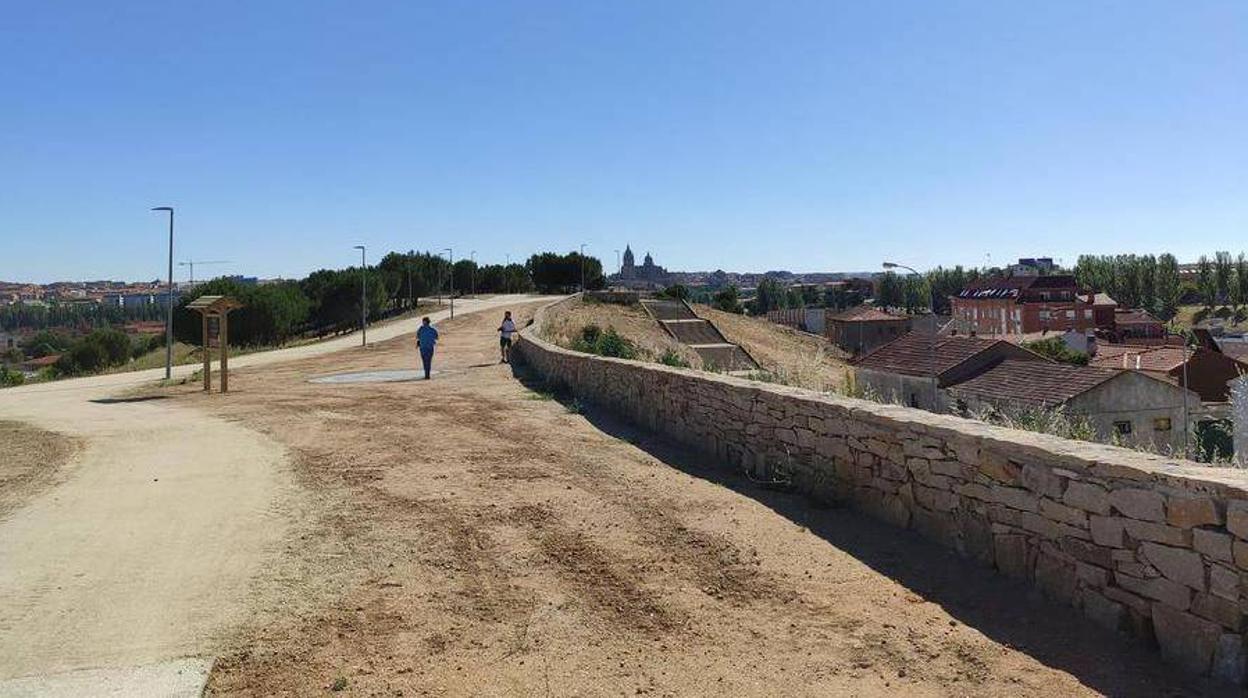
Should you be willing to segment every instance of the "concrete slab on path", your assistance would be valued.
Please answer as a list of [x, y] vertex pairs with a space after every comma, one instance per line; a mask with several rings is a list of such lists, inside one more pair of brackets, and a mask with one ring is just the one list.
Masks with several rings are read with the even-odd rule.
[[0, 698], [136, 698], [140, 697], [179, 698], [197, 698], [202, 695], [212, 666], [212, 660], [201, 658], [185, 658], [140, 666], [86, 669], [54, 674], [0, 680]]

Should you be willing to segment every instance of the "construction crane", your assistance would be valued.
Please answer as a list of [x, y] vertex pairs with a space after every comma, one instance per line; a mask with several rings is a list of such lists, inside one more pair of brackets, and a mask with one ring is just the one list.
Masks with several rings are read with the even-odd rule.
[[189, 267], [189, 283], [193, 284], [195, 279], [194, 274], [194, 269], [196, 265], [204, 266], [209, 265], [229, 264], [231, 262], [227, 260], [188, 260], [177, 263], [181, 266]]

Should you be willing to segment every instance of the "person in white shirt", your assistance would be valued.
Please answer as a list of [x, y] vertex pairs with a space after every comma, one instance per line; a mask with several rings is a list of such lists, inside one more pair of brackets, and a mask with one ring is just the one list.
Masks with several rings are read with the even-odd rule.
[[500, 334], [500, 343], [501, 363], [509, 363], [510, 355], [510, 350], [512, 343], [512, 336], [516, 330], [515, 324], [512, 319], [510, 311], [506, 311], [503, 320], [498, 330]]

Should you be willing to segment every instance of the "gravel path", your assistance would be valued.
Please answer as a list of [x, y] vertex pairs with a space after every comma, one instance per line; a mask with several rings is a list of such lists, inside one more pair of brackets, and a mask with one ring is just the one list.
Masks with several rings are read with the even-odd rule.
[[255, 608], [258, 620], [236, 635], [213, 669], [208, 692], [222, 695], [306, 695], [340, 689], [354, 695], [911, 695], [915, 696], [1198, 695], [1208, 688], [1160, 667], [1157, 654], [1100, 631], [1073, 612], [1037, 601], [1025, 587], [986, 572], [907, 534], [841, 510], [815, 508], [798, 496], [754, 487], [702, 457], [666, 445], [581, 405], [553, 400], [541, 385], [526, 385], [498, 362], [494, 313], [443, 323], [435, 380], [364, 385], [311, 383], [308, 377], [349, 371], [406, 369], [417, 361], [409, 338], [240, 374], [241, 391], [226, 402], [185, 391], [177, 403], [248, 425], [289, 449], [294, 480], [308, 500], [266, 577], [280, 581], [281, 593], [267, 594]]
[[[0, 391], [0, 418], [69, 437], [79, 448], [72, 459], [48, 478], [24, 472], [7, 501], [15, 501], [0, 518], [0, 679], [58, 672], [85, 667], [134, 666], [185, 656], [213, 656], [240, 625], [255, 618], [255, 609], [266, 593], [281, 593], [264, 574], [283, 552], [282, 545], [303, 518], [304, 493], [296, 486], [284, 444], [260, 432], [159, 395], [119, 399], [117, 395], [163, 376], [163, 370], [39, 384]], [[357, 335], [326, 342], [237, 358], [231, 369], [242, 370], [329, 354], [359, 342]], [[369, 338], [382, 341], [412, 330], [412, 321], [373, 327]], [[459, 308], [488, 307], [513, 300], [505, 297], [456, 304]], [[189, 375], [196, 367], [175, 367], [177, 376]], [[212, 395], [204, 400], [229, 402], [230, 396]], [[231, 386], [246, 390], [246, 379], [236, 379]]]

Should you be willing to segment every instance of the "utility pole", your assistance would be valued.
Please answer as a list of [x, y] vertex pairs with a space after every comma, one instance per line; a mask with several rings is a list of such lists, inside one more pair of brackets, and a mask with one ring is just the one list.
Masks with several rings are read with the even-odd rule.
[[364, 245], [357, 245], [353, 248], [361, 251], [361, 314], [362, 346], [367, 347], [366, 337], [367, 327], [367, 292], [366, 287], [367, 281], [366, 248]]
[[617, 274], [622, 273], [622, 267], [620, 255], [620, 249], [615, 249], [614, 251], [616, 255], [617, 259]]
[[474, 249], [470, 254], [471, 265], [470, 270], [470, 296], [475, 298], [475, 272], [476, 268], [475, 257], [476, 252]]
[[448, 253], [448, 257], [450, 261], [450, 289], [449, 293], [450, 297], [450, 318], [454, 319], [454, 264], [453, 249], [448, 247], [444, 249]]
[[580, 246], [580, 257], [579, 255], [581, 277], [580, 286], [580, 290], [583, 294], [585, 291], [585, 261], [584, 250], [586, 245], [582, 243]]
[[173, 318], [173, 300], [174, 296], [173, 277], [174, 219], [174, 210], [171, 206], [153, 207], [151, 211], [167, 211], [169, 215], [168, 275], [167, 303], [166, 314], [166, 368], [165, 377], [167, 381], [171, 379], [172, 369], [173, 330], [172, 326]]

